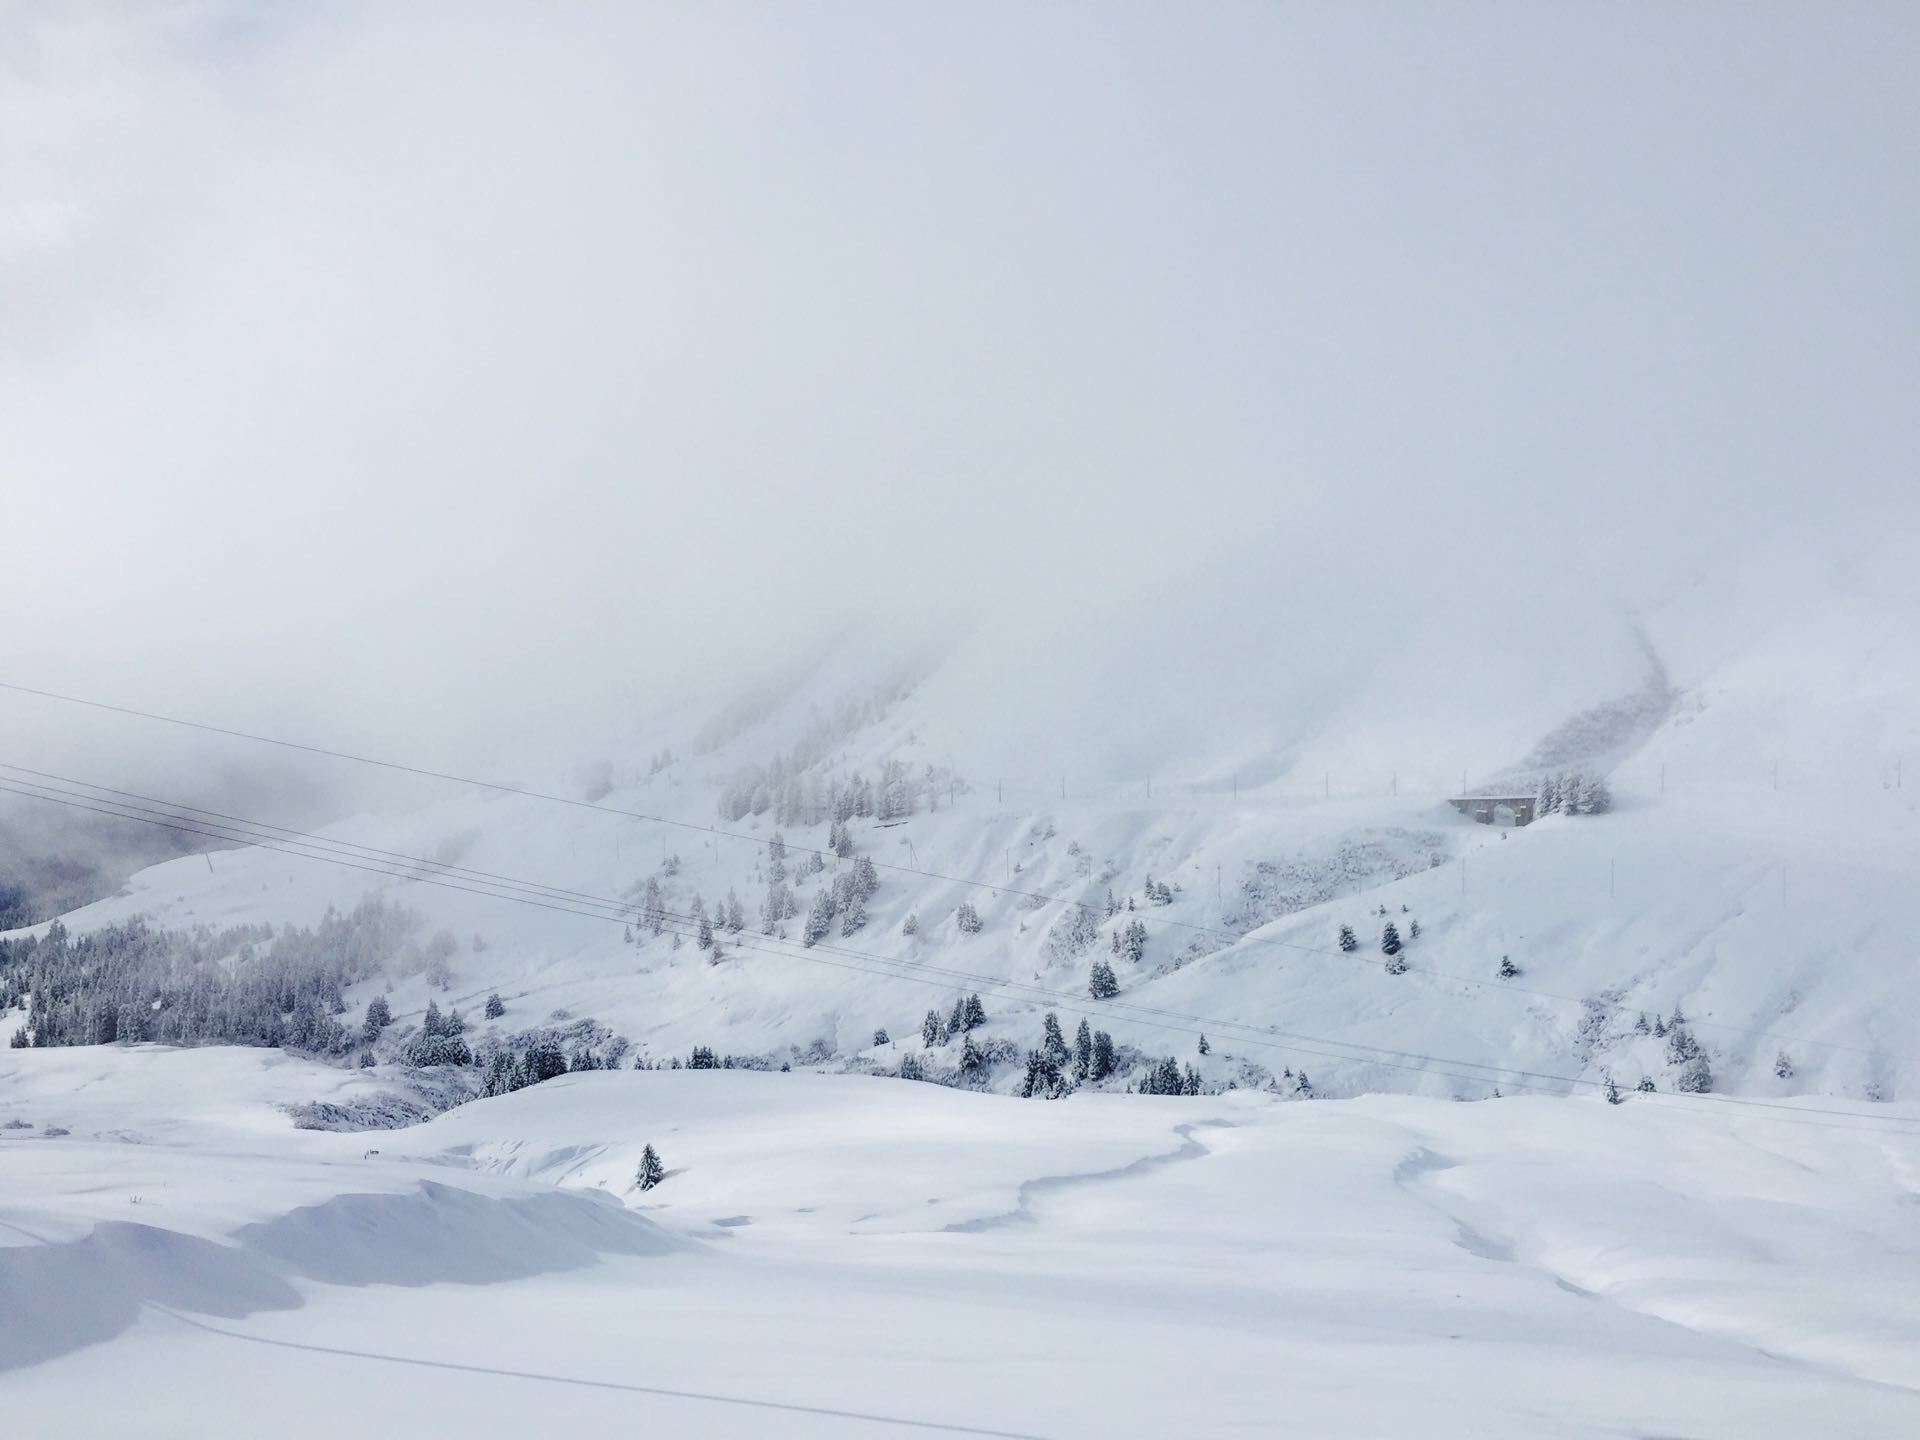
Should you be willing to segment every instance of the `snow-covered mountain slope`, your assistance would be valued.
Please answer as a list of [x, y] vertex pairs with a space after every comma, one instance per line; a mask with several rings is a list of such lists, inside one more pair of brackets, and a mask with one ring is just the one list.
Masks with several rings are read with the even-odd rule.
[[[1904, 755], [1920, 756], [1920, 598], [1892, 542], [1839, 566], [1756, 564], [1730, 579], [1674, 587], [1636, 614], [1557, 593], [1539, 616], [1478, 580], [1440, 589], [1413, 611], [1358, 590], [1360, 646], [1282, 637], [1271, 649], [1301, 684], [1250, 681], [1255, 635], [1289, 631], [1257, 605], [1171, 625], [1143, 601], [1121, 645], [987, 626], [942, 651], [842, 640], [704, 723], [608, 757], [591, 808], [447, 785], [436, 799], [330, 826], [329, 839], [462, 867], [396, 879], [261, 849], [180, 860], [141, 873], [123, 895], [67, 917], [77, 931], [144, 913], [160, 926], [303, 923], [376, 891], [453, 936], [450, 983], [436, 989], [418, 957], [349, 994], [356, 1007], [385, 989], [403, 1022], [435, 1000], [469, 1015], [496, 990], [507, 1004], [494, 1033], [521, 1031], [559, 1011], [596, 1020], [657, 1060], [706, 1044], [724, 1054], [895, 1067], [920, 1045], [921, 1016], [977, 989], [991, 1017], [981, 1038], [1033, 1046], [1044, 1009], [1109, 1030], [1123, 1046], [1193, 1062], [1208, 1085], [1259, 1084], [1305, 1070], [1321, 1095], [1384, 1089], [1464, 1096], [1642, 1080], [1671, 1090], [1685, 1065], [1662, 1032], [1680, 1010], [1719, 1091], [1894, 1098], [1920, 1083], [1920, 982], [1901, 938], [1904, 905], [1920, 867], [1920, 773], [1906, 786]], [[1474, 825], [1444, 803], [1464, 783], [1530, 783], [1540, 769], [1583, 765], [1610, 771], [1615, 809], [1510, 829]], [[864, 857], [877, 867], [863, 927], [803, 943], [811, 903]], [[828, 851], [832, 795], [860, 776], [878, 793], [892, 773], [902, 800], [848, 823], [853, 856]], [[710, 914], [731, 892], [746, 921], [715, 963], [691, 941], [696, 902]], [[762, 934], [776, 831], [796, 911]], [[1406, 973], [1389, 974], [1377, 941], [1387, 920], [1410, 932]], [[1092, 962], [1112, 962], [1122, 993], [1106, 1002], [1087, 994]], [[650, 878], [659, 888], [663, 930], [636, 923]], [[1146, 931], [1140, 958], [1114, 954], [1115, 936], [1136, 922]], [[1087, 758], [1079, 770], [1045, 773], [1070, 738]], [[492, 876], [564, 890], [507, 899]], [[620, 918], [579, 916], [586, 896], [616, 900]], [[926, 1056], [930, 1070], [952, 1069], [957, 1040]], [[963, 903], [978, 909], [978, 934], [955, 924]]]
[[[0, 1053], [0, 1377], [10, 1421], [39, 1437], [89, 1436], [124, 1427], [135, 1395], [143, 1434], [180, 1435], [333, 1435], [355, 1409], [400, 1432], [491, 1437], [568, 1426], [717, 1436], [959, 1433], [1027, 1437], [1115, 1434], [1906, 1436], [1920, 1426], [1919, 1273], [1908, 1236], [1920, 1156], [1911, 1106], [1863, 1106], [1850, 1118], [1654, 1098], [1615, 1108], [1593, 1098], [1456, 1105], [1400, 1096], [1303, 1106], [1248, 1092], [1191, 1099], [1077, 1095], [1049, 1106], [867, 1077], [655, 1071], [572, 1075], [376, 1137], [295, 1131], [276, 1107], [291, 1095], [365, 1083], [267, 1051], [98, 1049]], [[657, 1147], [668, 1178], [642, 1193], [633, 1175], [644, 1145]]]

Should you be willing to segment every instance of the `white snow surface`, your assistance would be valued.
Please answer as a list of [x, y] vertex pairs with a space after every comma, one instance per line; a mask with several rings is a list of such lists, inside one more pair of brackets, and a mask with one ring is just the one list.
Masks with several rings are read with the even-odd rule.
[[[0, 1385], [12, 1434], [320, 1437], [363, 1422], [394, 1433], [501, 1436], [567, 1429], [719, 1436], [999, 1435], [1904, 1436], [1920, 1432], [1919, 1112], [1897, 1105], [1749, 1110], [1715, 1101], [1510, 1098], [1467, 1105], [1399, 1095], [1297, 1104], [1246, 1091], [1189, 1100], [1082, 1094], [1051, 1104], [845, 1074], [660, 1071], [575, 1074], [377, 1136], [296, 1131], [278, 1107], [379, 1082], [263, 1051], [132, 1048], [0, 1052]], [[657, 1146], [669, 1178], [644, 1194], [632, 1182], [642, 1145]]]

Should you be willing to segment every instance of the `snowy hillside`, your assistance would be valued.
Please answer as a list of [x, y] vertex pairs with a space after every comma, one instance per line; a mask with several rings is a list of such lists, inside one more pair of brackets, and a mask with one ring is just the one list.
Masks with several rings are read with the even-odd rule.
[[[1221, 619], [1212, 651], [1142, 622], [1102, 649], [1090, 636], [1026, 651], [990, 626], [940, 650], [842, 641], [705, 720], [608, 757], [555, 757], [567, 803], [441, 784], [428, 801], [330, 826], [328, 860], [260, 848], [176, 861], [139, 874], [124, 895], [67, 917], [75, 934], [141, 915], [159, 927], [305, 924], [378, 895], [422, 917], [406, 946], [348, 988], [346, 1026], [379, 994], [398, 1018], [375, 1057], [392, 1062], [429, 1001], [462, 1010], [476, 1049], [556, 1023], [581, 1043], [664, 1064], [702, 1046], [745, 1063], [923, 1071], [1012, 1090], [1048, 1009], [1114, 1036], [1122, 1087], [1171, 1054], [1209, 1089], [1236, 1084], [1340, 1096], [1385, 1089], [1462, 1097], [1649, 1084], [1766, 1097], [1816, 1094], [1892, 1100], [1920, 1083], [1920, 984], [1900, 940], [1902, 905], [1920, 857], [1919, 790], [1899, 783], [1920, 708], [1920, 605], [1887, 546], [1850, 569], [1677, 588], [1636, 617], [1590, 603], [1585, 633], [1484, 625], [1488, 595], [1465, 584], [1416, 624], [1381, 627], [1375, 656], [1291, 656], [1315, 683], [1261, 724], [1244, 698], [1249, 621]], [[1459, 787], [1531, 788], [1542, 773], [1581, 768], [1608, 776], [1616, 803], [1606, 815], [1550, 815], [1524, 829], [1475, 825], [1444, 803]], [[979, 992], [981, 1069], [960, 1075], [961, 1036], [922, 1043], [923, 1017]], [[1085, 769], [1053, 775], [983, 768], [978, 757], [1051, 756], [1031, 735], [1084, 738]], [[1406, 933], [1403, 974], [1379, 947], [1387, 923]], [[1119, 994], [1089, 994], [1094, 963], [1111, 965]], [[697, 942], [709, 916], [722, 959]], [[479, 1013], [494, 992], [505, 1004], [497, 1023]]]

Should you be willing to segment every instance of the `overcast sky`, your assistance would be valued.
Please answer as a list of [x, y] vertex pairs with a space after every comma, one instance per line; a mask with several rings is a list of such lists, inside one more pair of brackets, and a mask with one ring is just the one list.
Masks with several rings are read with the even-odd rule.
[[[687, 674], [751, 669], [851, 612], [896, 622], [1017, 605], [1041, 617], [1197, 571], [1229, 598], [1259, 570], [1348, 550], [1363, 571], [1495, 538], [1633, 589], [1698, 551], [1914, 516], [1920, 381], [1920, 10], [1901, 4], [703, 4], [0, 5], [0, 678], [437, 756], [571, 716], [641, 713]], [[0, 720], [21, 743], [52, 743], [48, 711], [0, 697]]]

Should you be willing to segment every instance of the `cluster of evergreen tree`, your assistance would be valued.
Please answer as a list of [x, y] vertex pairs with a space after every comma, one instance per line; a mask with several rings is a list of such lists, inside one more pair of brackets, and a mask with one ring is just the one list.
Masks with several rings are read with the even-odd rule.
[[771, 813], [777, 826], [806, 827], [825, 823], [841, 827], [853, 819], [868, 819], [880, 824], [889, 824], [937, 804], [941, 789], [954, 783], [950, 772], [927, 764], [918, 774], [905, 761], [885, 760], [877, 778], [856, 771], [846, 778], [822, 774], [816, 765], [831, 752], [831, 745], [816, 757], [797, 751], [775, 756], [770, 763], [745, 765], [731, 777], [718, 798], [719, 815], [729, 823]]
[[1381, 940], [1381, 949], [1386, 958], [1385, 967], [1388, 974], [1404, 974], [1408, 968], [1408, 962], [1405, 956], [1403, 943], [1394, 922], [1389, 921], [1383, 928]]
[[1144, 889], [1145, 896], [1149, 904], [1160, 906], [1170, 905], [1174, 898], [1172, 888], [1163, 882], [1156, 882], [1150, 875], [1146, 878]]
[[1150, 1068], [1138, 1084], [1138, 1093], [1153, 1095], [1179, 1095], [1196, 1096], [1201, 1094], [1201, 1082], [1197, 1070], [1190, 1064], [1183, 1071], [1175, 1058], [1169, 1056]]
[[467, 1065], [472, 1063], [472, 1052], [464, 1038], [465, 1024], [457, 1009], [442, 1015], [435, 1002], [430, 1001], [419, 1030], [407, 1039], [402, 1048], [401, 1057], [405, 1063], [419, 1067], [442, 1065]]
[[1535, 810], [1537, 816], [1555, 813], [1587, 815], [1606, 813], [1612, 806], [1610, 790], [1603, 776], [1585, 776], [1578, 770], [1543, 775], [1537, 795]]
[[962, 901], [955, 911], [955, 923], [958, 930], [963, 934], [971, 935], [979, 933], [983, 927], [983, 922], [977, 910], [970, 901]]
[[1064, 962], [1073, 960], [1097, 942], [1100, 921], [1092, 906], [1070, 902], [1048, 930], [1042, 946], [1050, 960]]
[[501, 1095], [543, 1082], [569, 1072], [572, 1067], [558, 1043], [550, 1037], [535, 1037], [517, 1054], [509, 1049], [497, 1050], [488, 1059], [482, 1093], [488, 1096]]
[[1073, 1085], [1067, 1080], [1067, 1068], [1076, 1059], [1064, 1037], [1057, 1014], [1049, 1010], [1044, 1016], [1042, 1040], [1037, 1048], [1029, 1051], [1026, 1060], [1026, 1071], [1021, 1093], [1026, 1098], [1057, 1098], [1072, 1091]]
[[1094, 962], [1090, 970], [1089, 979], [1089, 994], [1096, 999], [1110, 999], [1117, 995], [1120, 989], [1116, 976], [1111, 966], [1103, 960]]
[[1077, 1030], [1073, 1046], [1073, 1071], [1075, 1079], [1083, 1083], [1096, 1083], [1110, 1077], [1115, 1071], [1115, 1054], [1111, 1034], [1102, 1030], [1093, 1030], [1083, 1017]]
[[148, 1041], [183, 1045], [218, 1043], [293, 1048], [331, 1056], [348, 1055], [362, 1039], [342, 1022], [345, 989], [378, 973], [402, 947], [417, 918], [399, 908], [371, 898], [344, 914], [331, 910], [313, 929], [259, 925], [227, 929], [159, 930], [138, 919], [73, 937], [57, 920], [43, 937], [0, 941], [0, 973], [13, 993], [32, 997], [26, 1029], [36, 1047]]
[[1353, 927], [1344, 924], [1339, 927], [1337, 939], [1338, 947], [1342, 952], [1351, 953], [1356, 949], [1358, 944]]
[[951, 1011], [944, 1019], [937, 1009], [929, 1009], [924, 1017], [921, 1033], [923, 1046], [930, 1049], [947, 1043], [956, 1036], [963, 1036], [985, 1024], [987, 1017], [981, 997], [976, 993], [957, 998]]
[[1668, 1062], [1681, 1068], [1675, 1080], [1675, 1089], [1681, 1093], [1710, 1093], [1712, 1088], [1712, 1073], [1706, 1052], [1692, 1034], [1680, 1009], [1677, 1005], [1672, 1016], [1665, 1024], [1666, 1052]]
[[823, 887], [816, 895], [808, 914], [802, 933], [803, 945], [810, 947], [830, 933], [834, 920], [839, 918], [842, 936], [853, 935], [867, 923], [866, 901], [877, 891], [879, 883], [876, 868], [868, 857], [862, 856], [847, 870], [837, 874], [831, 884]]
[[1110, 948], [1115, 956], [1125, 961], [1138, 964], [1143, 958], [1148, 937], [1146, 927], [1142, 921], [1134, 919], [1121, 926], [1117, 926], [1112, 933]]

